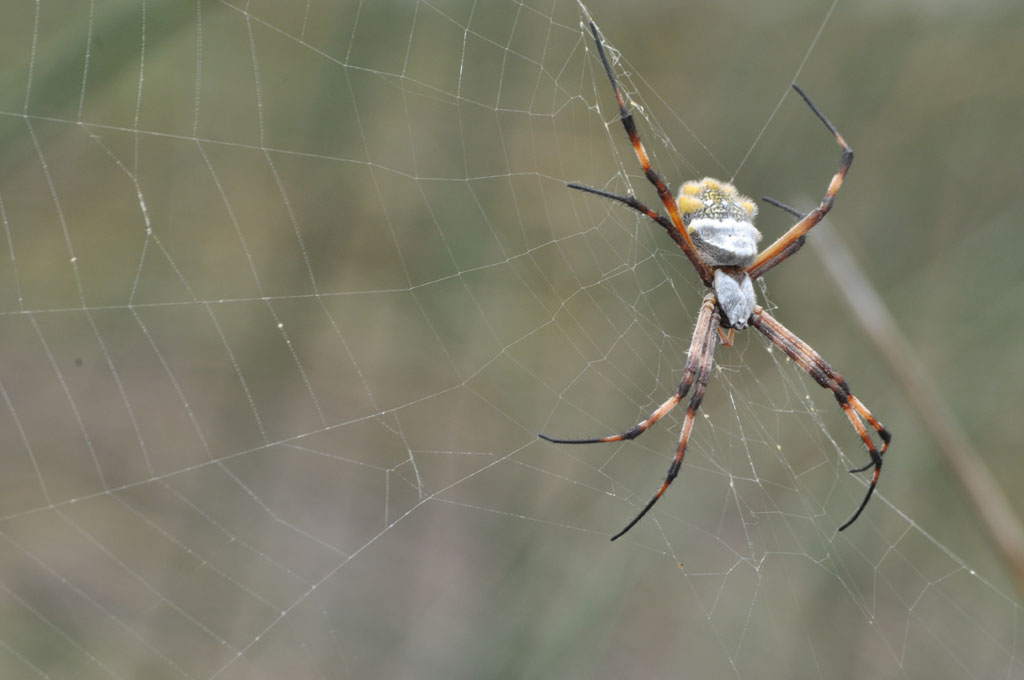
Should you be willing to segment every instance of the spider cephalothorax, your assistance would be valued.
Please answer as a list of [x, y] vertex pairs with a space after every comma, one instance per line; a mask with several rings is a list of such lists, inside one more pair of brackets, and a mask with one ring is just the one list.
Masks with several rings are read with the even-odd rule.
[[[825, 388], [831, 390], [867, 450], [871, 461], [851, 473], [875, 469], [863, 501], [849, 520], [838, 528], [841, 532], [859, 517], [875, 490], [891, 435], [851, 391], [843, 378], [819, 354], [757, 305], [752, 282], [799, 250], [808, 231], [828, 213], [853, 159], [853, 152], [834, 127], [796, 84], [794, 88], [843, 149], [839, 166], [818, 206], [801, 218], [798, 212], [770, 199], [765, 200], [799, 216], [799, 221], [764, 251], [756, 251], [761, 235], [752, 222], [757, 213], [756, 204], [728, 183], [709, 178], [685, 183], [675, 199], [652, 165], [641, 142], [632, 115], [620, 91], [594, 22], [589, 23], [601, 61], [616, 97], [621, 120], [647, 179], [653, 184], [669, 216], [654, 211], [631, 194], [620, 195], [572, 182], [569, 187], [621, 202], [657, 222], [681, 248], [711, 292], [703, 297], [681, 382], [676, 392], [647, 418], [622, 434], [586, 439], [563, 439], [539, 435], [550, 442], [580, 444], [629, 440], [638, 437], [679, 404], [693, 386], [694, 391], [689, 402], [677, 450], [665, 478], [659, 489], [628, 525], [612, 537], [613, 541], [631, 529], [653, 506], [679, 473], [696, 414], [711, 376], [713, 355], [717, 344], [731, 345], [733, 332], [752, 325]], [[877, 448], [864, 423], [874, 429], [883, 444]]]

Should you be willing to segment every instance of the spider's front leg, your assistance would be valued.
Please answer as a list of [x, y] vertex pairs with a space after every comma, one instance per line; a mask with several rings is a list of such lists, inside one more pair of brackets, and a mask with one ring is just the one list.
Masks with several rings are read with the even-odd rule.
[[[874, 473], [863, 501], [851, 517], [839, 527], [839, 531], [846, 529], [859, 517], [873, 494], [878, 482], [883, 462], [883, 456], [887, 450], [892, 438], [889, 432], [851, 392], [845, 380], [812, 348], [768, 314], [759, 306], [755, 306], [750, 324], [762, 333], [823, 387], [832, 391], [837, 401], [867, 449], [871, 460], [867, 465], [849, 471], [855, 473], [874, 467]], [[864, 424], [864, 420], [874, 429], [882, 441], [882, 448], [877, 449]]]
[[691, 342], [682, 380], [676, 392], [648, 417], [629, 430], [620, 434], [595, 438], [571, 439], [555, 438], [540, 433], [541, 438], [554, 443], [574, 444], [607, 443], [633, 439], [642, 434], [674, 408], [686, 395], [695, 384], [694, 392], [689, 403], [676, 453], [661, 486], [651, 499], [626, 527], [612, 537], [613, 541], [625, 534], [653, 507], [679, 473], [696, 414], [709, 381], [713, 355], [717, 342], [721, 320], [715, 295], [710, 293], [704, 297]]

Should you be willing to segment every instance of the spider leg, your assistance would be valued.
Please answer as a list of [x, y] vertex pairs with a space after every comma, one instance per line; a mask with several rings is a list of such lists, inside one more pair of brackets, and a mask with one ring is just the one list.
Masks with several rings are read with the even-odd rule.
[[537, 436], [552, 443], [569, 444], [608, 443], [634, 439], [645, 432], [675, 407], [687, 394], [698, 370], [698, 364], [706, 343], [706, 336], [712, 332], [712, 324], [717, 328], [716, 298], [712, 292], [704, 297], [694, 330], [682, 379], [675, 393], [670, 397], [647, 418], [628, 430], [620, 434], [594, 438], [574, 439], [556, 438], [543, 434]]
[[804, 217], [804, 213], [799, 212], [797, 209], [782, 202], [767, 196], [764, 196], [760, 199], [765, 202], [790, 214], [798, 219], [802, 219]]
[[692, 430], [696, 414], [702, 400], [711, 375], [712, 360], [718, 337], [717, 331], [720, 323], [719, 312], [715, 308], [712, 312], [711, 324], [707, 328], [697, 364], [694, 392], [688, 405], [676, 453], [670, 465], [663, 483], [644, 507], [625, 527], [610, 539], [614, 541], [624, 535], [646, 515], [669, 487], [679, 473]]
[[[839, 167], [833, 177], [819, 206], [804, 216], [776, 241], [760, 253], [751, 265], [745, 268], [751, 279], [756, 279], [779, 264], [798, 250], [806, 233], [819, 223], [832, 208], [835, 198], [852, 163], [854, 155], [853, 151], [833, 125], [815, 105], [799, 86], [793, 84], [792, 86], [831, 133], [841, 147], [842, 151]], [[775, 202], [769, 201], [778, 207], [787, 208]], [[801, 243], [795, 246], [796, 241]]]
[[685, 251], [687, 246], [681, 233], [667, 218], [651, 209], [638, 200], [634, 195], [619, 195], [589, 186], [576, 183], [568, 183], [567, 187], [603, 197], [623, 203], [653, 220], [663, 227], [671, 238]]
[[[749, 324], [761, 332], [823, 387], [832, 391], [837, 401], [867, 449], [871, 459], [867, 465], [850, 470], [850, 472], [863, 472], [874, 466], [874, 472], [864, 499], [853, 515], [838, 530], [845, 530], [858, 518], [872, 496], [877, 485], [885, 454], [891, 441], [891, 435], [884, 427], [852, 393], [844, 379], [817, 352], [768, 314], [759, 305], [755, 307]], [[881, 450], [876, 447], [864, 424], [865, 420], [875, 430], [882, 441]]]
[[634, 439], [646, 431], [675, 407], [686, 395], [695, 382], [696, 387], [689, 403], [677, 451], [662, 485], [645, 507], [625, 528], [613, 536], [611, 540], [619, 538], [635, 525], [652, 507], [678, 475], [693, 426], [694, 418], [702, 400], [709, 379], [713, 353], [718, 337], [720, 318], [715, 295], [711, 292], [704, 297], [689, 349], [683, 377], [675, 393], [653, 412], [649, 417], [623, 433], [606, 437], [579, 439], [562, 439], [540, 434], [541, 438], [552, 443], [575, 444], [606, 443]]
[[[673, 237], [687, 256], [705, 285], [711, 288], [712, 278], [712, 271], [699, 254], [684, 225], [676, 202], [664, 181], [654, 169], [639, 136], [632, 114], [622, 95], [610, 63], [605, 52], [596, 24], [591, 20], [590, 27], [599, 55], [616, 97], [621, 120], [647, 179], [655, 188], [667, 211], [675, 230], [682, 240]], [[665, 226], [661, 221], [656, 219], [661, 225]]]
[[[783, 261], [797, 252], [804, 245], [806, 238], [806, 234], [787, 244], [776, 256], [775, 265]], [[783, 210], [800, 219], [805, 215], [792, 207], [769, 197], [762, 197], [762, 200], [778, 208]]]

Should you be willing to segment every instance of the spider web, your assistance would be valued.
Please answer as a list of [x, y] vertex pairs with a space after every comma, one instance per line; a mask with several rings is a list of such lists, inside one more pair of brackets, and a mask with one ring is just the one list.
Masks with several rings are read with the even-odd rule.
[[[702, 290], [686, 258], [655, 226], [617, 205], [564, 188], [572, 180], [657, 202], [632, 156], [584, 21], [591, 12], [601, 28], [655, 165], [671, 184], [708, 174], [737, 179], [744, 192], [788, 200], [822, 191], [839, 157], [832, 139], [786, 90], [796, 76], [852, 143], [877, 159], [855, 164], [834, 213], [916, 335], [939, 338], [923, 358], [942, 366], [978, 340], [931, 324], [939, 303], [972, 311], [976, 295], [942, 275], [963, 256], [1016, 272], [999, 238], [1023, 209], [994, 177], [1014, 175], [1012, 158], [979, 183], [954, 170], [918, 182], [919, 168], [942, 165], [911, 146], [935, 133], [919, 112], [940, 104], [965, 125], [1003, 119], [1023, 97], [1018, 79], [970, 85], [983, 105], [954, 109], [945, 80], [921, 78], [946, 42], [944, 9], [912, 17], [885, 6], [714, 4], [531, 2], [336, 2], [54, 3], [41, 0], [4, 9], [1, 111], [0, 225], [3, 229], [0, 389], [4, 466], [0, 490], [0, 668], [4, 677], [88, 678], [663, 677], [688, 672], [696, 677], [1020, 677], [1021, 610], [1013, 589], [895, 389], [841, 309], [812, 254], [804, 253], [766, 277], [760, 301], [838, 367], [896, 436], [878, 493], [856, 525], [835, 533], [864, 494], [864, 481], [845, 472], [867, 459], [833, 399], [752, 331], [721, 349], [680, 477], [650, 515], [615, 545], [606, 540], [633, 516], [660, 482], [679, 436], [680, 412], [631, 443], [580, 447], [550, 445], [536, 437], [615, 434], [649, 414], [678, 384]], [[959, 36], [986, 45], [993, 63], [1018, 40], [1021, 10], [992, 4], [973, 17], [987, 28]], [[910, 25], [926, 34], [918, 48], [894, 41], [884, 65], [864, 66], [864, 41], [905, 35]], [[1011, 452], [1015, 432], [973, 420], [994, 450]], [[958, 228], [993, 196], [1005, 207], [974, 220], [974, 246], [965, 246]], [[967, 162], [995, 155], [947, 133], [945, 146]], [[787, 226], [787, 216], [766, 211], [758, 224], [770, 240]], [[950, 187], [976, 199], [964, 206], [933, 198]], [[1017, 273], [1005, 287], [1004, 310], [1024, 289]], [[925, 237], [935, 244], [927, 258], [913, 259]], [[900, 153], [901, 165], [878, 162], [888, 148]], [[996, 397], [974, 391], [979, 412]]]

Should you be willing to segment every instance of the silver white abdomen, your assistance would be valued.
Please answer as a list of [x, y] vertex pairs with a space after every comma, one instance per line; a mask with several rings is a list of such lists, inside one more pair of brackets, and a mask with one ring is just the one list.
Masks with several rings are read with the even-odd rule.
[[692, 219], [689, 225], [689, 232], [696, 248], [704, 260], [712, 266], [745, 267], [753, 262], [758, 252], [758, 245], [761, 235], [749, 220], [741, 220], [730, 217], [724, 218], [704, 218]]

